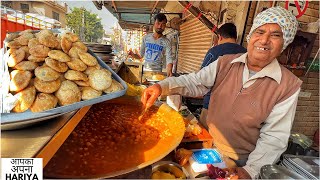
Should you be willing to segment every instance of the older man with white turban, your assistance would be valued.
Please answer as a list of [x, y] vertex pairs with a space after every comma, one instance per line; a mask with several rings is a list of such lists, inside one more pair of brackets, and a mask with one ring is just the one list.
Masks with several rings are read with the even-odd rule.
[[179, 94], [185, 96], [202, 96], [212, 89], [211, 97], [208, 110], [207, 122], [210, 134], [213, 136], [215, 145], [220, 153], [234, 161], [239, 167], [235, 168], [240, 178], [257, 178], [260, 169], [263, 165], [276, 163], [279, 159], [280, 155], [286, 150], [291, 128], [294, 118], [300, 88], [302, 81], [285, 68], [279, 64], [276, 58], [293, 40], [296, 33], [298, 24], [294, 15], [290, 12], [280, 7], [272, 7], [258, 14], [254, 21], [253, 25], [247, 38], [248, 44], [247, 49], [248, 53], [243, 54], [225, 55], [198, 72], [178, 77], [168, 78], [146, 89], [144, 92], [141, 100], [147, 107], [151, 106], [159, 95], [166, 95]]

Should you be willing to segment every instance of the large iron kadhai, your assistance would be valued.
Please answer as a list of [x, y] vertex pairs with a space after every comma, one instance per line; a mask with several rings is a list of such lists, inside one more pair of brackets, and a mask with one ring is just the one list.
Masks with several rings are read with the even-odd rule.
[[137, 120], [142, 111], [142, 104], [138, 98], [127, 96], [93, 105], [85, 116], [44, 169], [44, 177], [51, 178], [106, 178], [120, 175], [145, 167], [161, 159], [167, 155], [178, 146], [182, 139], [185, 131], [185, 127], [183, 119], [180, 114], [169, 107], [168, 105], [158, 102], [147, 111], [141, 120]]

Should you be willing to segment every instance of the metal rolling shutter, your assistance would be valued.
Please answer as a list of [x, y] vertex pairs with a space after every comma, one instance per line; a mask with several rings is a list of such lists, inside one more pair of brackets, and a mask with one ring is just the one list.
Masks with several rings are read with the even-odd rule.
[[194, 72], [199, 70], [205, 56], [212, 44], [212, 32], [196, 18], [188, 21], [180, 25], [180, 33], [178, 57], [177, 72], [180, 73], [189, 73]]

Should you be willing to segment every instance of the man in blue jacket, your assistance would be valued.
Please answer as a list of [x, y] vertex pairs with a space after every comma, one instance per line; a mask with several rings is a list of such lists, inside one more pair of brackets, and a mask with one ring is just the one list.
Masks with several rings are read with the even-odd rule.
[[[207, 66], [214, 61], [218, 59], [219, 56], [224, 56], [222, 55], [230, 54], [245, 53], [247, 50], [243, 47], [240, 45], [236, 43], [237, 37], [237, 33], [236, 26], [232, 23], [225, 23], [219, 28], [217, 32], [218, 36], [218, 41], [217, 45], [209, 49], [206, 55], [202, 64], [201, 69]], [[211, 91], [210, 91], [204, 96], [202, 112], [200, 116], [200, 121], [204, 127], [208, 128], [206, 122], [207, 113], [210, 97]]]

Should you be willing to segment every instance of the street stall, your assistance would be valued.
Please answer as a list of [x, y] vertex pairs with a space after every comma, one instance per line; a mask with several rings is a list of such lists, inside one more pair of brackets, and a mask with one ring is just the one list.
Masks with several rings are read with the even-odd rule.
[[[122, 63], [118, 66], [112, 68], [107, 65], [97, 56], [78, 41], [76, 35], [66, 32], [44, 30], [40, 31], [26, 31], [10, 33], [5, 41], [3, 72], [6, 88], [4, 88], [3, 101], [1, 120], [2, 135], [1, 140], [2, 147], [1, 152], [2, 157], [19, 158], [43, 158], [44, 177], [59, 178], [86, 178], [113, 177], [143, 168], [164, 158], [174, 150], [181, 142], [200, 142], [200, 147], [204, 141], [209, 148], [212, 144], [212, 138], [204, 129], [196, 136], [190, 136], [182, 141], [185, 131], [185, 126], [193, 117], [190, 112], [185, 118], [166, 104], [160, 102], [149, 110], [142, 119], [138, 118], [141, 112], [141, 105], [139, 97], [118, 97], [123, 96], [127, 89], [127, 85], [117, 73], [122, 73], [124, 77], [129, 74], [131, 64]], [[25, 51], [15, 49], [28, 44], [29, 49]], [[24, 66], [23, 63], [33, 62], [35, 66]], [[86, 172], [86, 165], [96, 167]], [[65, 157], [68, 156], [71, 164], [65, 164]], [[28, 72], [33, 73], [35, 77], [23, 74], [18, 74]], [[145, 178], [150, 178], [152, 174], [144, 173]], [[65, 82], [69, 83], [71, 87], [63, 87]], [[87, 158], [89, 154], [93, 155], [91, 160]], [[48, 41], [43, 45], [38, 42]], [[54, 81], [58, 81], [53, 84], [46, 84]], [[84, 69], [81, 62], [85, 62]], [[99, 80], [102, 75], [103, 82]], [[98, 130], [95, 126], [103, 128]], [[31, 54], [27, 58], [26, 53]], [[132, 84], [130, 88], [136, 88]], [[80, 71], [73, 70], [81, 68]], [[103, 170], [98, 167], [105, 167]], [[107, 81], [108, 85], [104, 86]], [[17, 75], [13, 75], [15, 71]], [[99, 151], [96, 147], [100, 147]]]
[[[155, 105], [144, 111], [140, 99], [142, 90], [166, 78], [166, 72], [144, 72], [142, 62], [129, 60], [125, 54], [120, 61], [114, 61], [111, 45], [81, 43], [75, 34], [58, 30], [27, 31], [8, 34], [4, 44], [1, 74], [5, 77], [3, 83], [7, 88], [2, 92], [1, 117], [1, 156], [5, 158], [43, 158], [43, 178], [83, 179], [96, 178], [168, 179], [219, 178], [237, 178], [237, 174], [223, 170], [237, 166], [235, 162], [219, 154], [214, 145], [214, 140], [207, 130], [198, 121], [199, 110], [202, 106], [202, 98], [192, 98], [184, 97], [183, 102], [178, 95], [158, 98]], [[215, 32], [219, 24], [232, 20], [239, 23], [239, 43], [246, 44], [244, 36], [248, 33], [254, 16], [261, 8], [275, 4], [251, 2], [215, 3], [203, 2], [199, 3], [158, 1], [152, 2], [93, 1], [97, 8], [105, 7], [119, 19], [119, 24], [125, 29], [142, 30], [151, 25], [152, 16], [166, 8], [165, 14], [169, 17], [169, 26], [166, 36], [171, 37], [175, 66], [174, 76], [198, 71], [207, 50], [211, 47]], [[314, 178], [319, 177], [319, 155], [315, 145], [308, 137], [298, 134], [291, 134], [287, 151], [276, 164], [263, 166], [260, 172], [260, 179]], [[296, 74], [301, 74], [308, 57], [314, 53], [313, 45], [319, 39], [315, 33], [299, 32], [297, 40], [285, 53], [279, 61]], [[299, 49], [302, 40], [308, 51], [301, 51], [298, 59], [294, 59], [294, 49]], [[204, 5], [211, 5], [213, 10], [208, 12]], [[217, 17], [211, 13], [217, 13]]]

